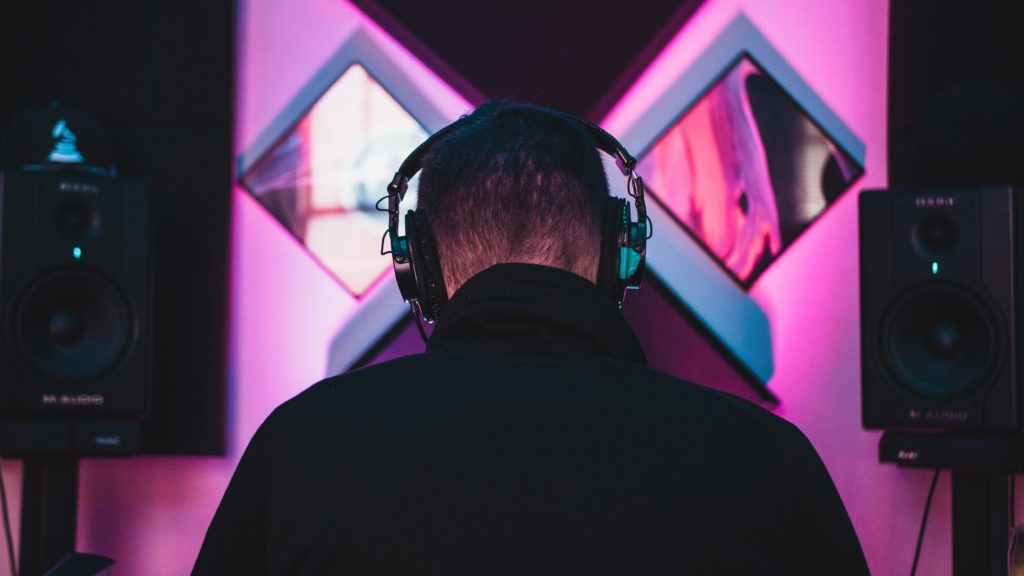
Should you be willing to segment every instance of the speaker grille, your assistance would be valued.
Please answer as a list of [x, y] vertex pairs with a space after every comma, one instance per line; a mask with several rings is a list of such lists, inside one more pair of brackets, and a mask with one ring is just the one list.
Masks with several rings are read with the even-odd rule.
[[58, 270], [47, 273], [28, 286], [17, 300], [11, 337], [20, 357], [29, 366], [44, 376], [64, 380], [91, 380], [115, 367], [131, 348], [137, 338], [131, 306], [125, 297], [116, 287], [94, 271], [80, 268]]
[[986, 379], [997, 367], [1000, 345], [996, 321], [989, 309], [973, 294], [952, 284], [928, 284], [911, 288], [888, 309], [882, 322], [881, 357], [885, 366], [897, 380], [911, 392], [930, 398], [947, 399], [965, 394], [984, 384]]

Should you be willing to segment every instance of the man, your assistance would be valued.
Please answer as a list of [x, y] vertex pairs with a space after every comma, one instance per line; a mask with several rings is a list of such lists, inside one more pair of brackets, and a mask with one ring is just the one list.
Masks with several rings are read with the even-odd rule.
[[796, 428], [753, 404], [651, 370], [609, 291], [597, 285], [602, 263], [602, 221], [609, 190], [594, 140], [580, 125], [556, 113], [522, 103], [485, 104], [428, 148], [422, 160], [420, 207], [436, 245], [448, 296], [425, 352], [324, 380], [277, 408], [252, 439], [210, 527], [195, 569], [196, 574], [805, 574], [867, 574], [863, 555], [836, 490], [813, 448]]

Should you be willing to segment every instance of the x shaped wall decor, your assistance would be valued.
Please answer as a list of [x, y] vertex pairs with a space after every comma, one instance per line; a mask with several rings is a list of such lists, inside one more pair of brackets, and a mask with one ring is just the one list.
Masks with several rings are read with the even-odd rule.
[[[763, 386], [774, 372], [768, 317], [746, 292], [758, 278], [863, 172], [865, 147], [742, 13], [723, 29], [715, 41], [665, 88], [655, 88], [642, 74], [601, 123], [641, 160], [639, 171], [650, 186], [654, 201], [649, 205], [656, 235], [648, 247], [650, 269], [750, 379]], [[345, 43], [238, 159], [243, 185], [358, 303], [359, 307], [337, 334], [331, 347], [329, 373], [343, 372], [365, 354], [407, 312], [391, 277], [389, 257], [379, 255], [380, 237], [387, 223], [374, 206], [399, 163], [425, 137], [453, 120], [433, 105], [402, 65], [387, 57], [371, 34], [359, 31]]]

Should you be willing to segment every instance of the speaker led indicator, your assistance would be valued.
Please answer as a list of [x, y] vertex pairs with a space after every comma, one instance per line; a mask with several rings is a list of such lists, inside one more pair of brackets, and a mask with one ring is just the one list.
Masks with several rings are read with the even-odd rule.
[[933, 275], [937, 275], [938, 273], [939, 266], [937, 261], [933, 261], [931, 265], [931, 271]]
[[80, 247], [74, 247], [72, 251], [72, 255], [76, 260], [80, 259], [82, 255], [82, 251]]

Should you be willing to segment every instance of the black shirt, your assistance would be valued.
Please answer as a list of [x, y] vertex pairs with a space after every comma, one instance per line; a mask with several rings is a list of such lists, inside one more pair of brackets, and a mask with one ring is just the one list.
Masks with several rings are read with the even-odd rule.
[[193, 574], [786, 574], [868, 574], [863, 554], [831, 479], [809, 442], [794, 426], [751, 403], [649, 369], [635, 335], [604, 291], [572, 273], [533, 265], [511, 264], [493, 267], [469, 280], [444, 308], [426, 352], [326, 379], [275, 409], [250, 441], [207, 534]]

